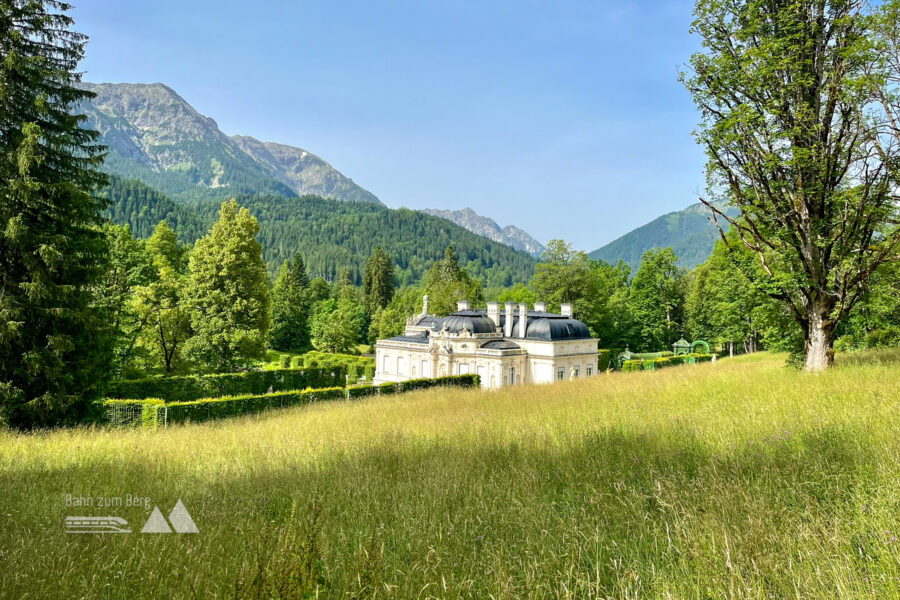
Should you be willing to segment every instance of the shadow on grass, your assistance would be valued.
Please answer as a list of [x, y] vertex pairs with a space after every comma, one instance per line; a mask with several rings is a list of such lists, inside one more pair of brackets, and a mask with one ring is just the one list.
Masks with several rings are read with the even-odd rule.
[[900, 364], [900, 348], [882, 348], [884, 349], [869, 350], [850, 352], [841, 352], [836, 355], [836, 365], [841, 368], [846, 367], [873, 365], [895, 365]]
[[[856, 507], [878, 491], [873, 466], [879, 460], [864, 432], [847, 427], [795, 432], [780, 431], [730, 447], [717, 447], [685, 427], [673, 426], [654, 433], [608, 430], [562, 441], [537, 438], [503, 444], [487, 436], [459, 443], [387, 437], [373, 447], [335, 454], [311, 468], [287, 459], [276, 469], [243, 464], [224, 473], [207, 473], [184, 457], [164, 465], [130, 461], [0, 478], [13, 524], [1, 533], [7, 592], [19, 597], [78, 596], [103, 591], [113, 596], [184, 595], [254, 597], [373, 597], [392, 589], [395, 597], [408, 597], [432, 586], [456, 594], [526, 596], [539, 589], [617, 596], [630, 589], [650, 593], [659, 581], [688, 585], [701, 575], [723, 588], [733, 576], [735, 564], [751, 579], [755, 570], [771, 564], [773, 571], [755, 582], [769, 594], [790, 594], [795, 576], [777, 567], [801, 551], [815, 568], [816, 552], [824, 552], [814, 533], [838, 522], [851, 523]], [[65, 536], [60, 523], [72, 510], [58, 507], [64, 494], [85, 488], [94, 494], [134, 493], [151, 497], [165, 514], [180, 497], [196, 520], [201, 535]], [[717, 540], [724, 530], [729, 537], [730, 567], [725, 568]], [[140, 509], [131, 520], [138, 526], [150, 511]], [[814, 537], [804, 541], [795, 534], [806, 527]]]

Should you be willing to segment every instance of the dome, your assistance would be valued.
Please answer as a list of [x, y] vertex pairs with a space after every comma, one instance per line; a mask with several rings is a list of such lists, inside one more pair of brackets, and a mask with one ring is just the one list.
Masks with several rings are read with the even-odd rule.
[[[529, 339], [553, 341], [557, 340], [580, 339], [590, 338], [591, 336], [587, 326], [582, 322], [576, 319], [568, 318], [537, 318], [527, 320], [526, 338]], [[518, 322], [515, 322], [513, 331], [517, 331]]]
[[434, 327], [439, 330], [445, 328], [451, 333], [459, 333], [466, 329], [472, 333], [496, 333], [496, 328], [492, 320], [480, 312], [474, 311], [459, 311], [447, 317], [443, 318], [439, 324]]

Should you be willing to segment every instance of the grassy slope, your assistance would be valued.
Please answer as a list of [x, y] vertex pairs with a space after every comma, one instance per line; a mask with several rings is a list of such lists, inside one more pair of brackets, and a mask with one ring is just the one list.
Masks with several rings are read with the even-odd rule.
[[[761, 355], [651, 373], [603, 375], [593, 379], [491, 393], [430, 391], [355, 403], [321, 405], [250, 418], [157, 431], [72, 431], [35, 435], [0, 434], [0, 558], [0, 594], [18, 598], [104, 594], [130, 597], [253, 594], [255, 584], [290, 581], [320, 586], [320, 597], [354, 596], [431, 597], [639, 597], [643, 598], [896, 597], [900, 594], [900, 423], [900, 355], [884, 355], [885, 365], [845, 365], [818, 377], [783, 369], [783, 357]], [[201, 529], [200, 535], [65, 536], [63, 518], [80, 511], [65, 507], [65, 494], [123, 496], [127, 493], [150, 496], [166, 515], [180, 497]], [[139, 529], [150, 512], [141, 508], [81, 510], [86, 514], [119, 514]], [[267, 596], [295, 597], [296, 589]]]

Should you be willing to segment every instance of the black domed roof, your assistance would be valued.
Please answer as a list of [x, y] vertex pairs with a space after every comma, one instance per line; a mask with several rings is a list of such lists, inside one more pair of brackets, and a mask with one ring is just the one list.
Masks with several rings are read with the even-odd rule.
[[445, 328], [451, 333], [459, 333], [465, 329], [472, 333], [494, 333], [496, 328], [492, 320], [480, 312], [474, 311], [459, 311], [442, 319], [440, 323], [435, 325], [435, 329], [441, 330]]
[[[537, 318], [533, 319], [528, 319], [526, 329], [526, 338], [531, 339], [553, 341], [557, 340], [578, 339], [585, 339], [591, 337], [588, 327], [582, 322], [576, 319], [570, 318]], [[517, 331], [518, 324], [516, 319], [513, 331]]]

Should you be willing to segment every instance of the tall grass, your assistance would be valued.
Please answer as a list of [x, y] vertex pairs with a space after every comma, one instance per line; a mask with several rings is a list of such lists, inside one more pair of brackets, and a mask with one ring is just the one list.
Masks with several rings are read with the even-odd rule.
[[[808, 376], [784, 367], [784, 356], [758, 355], [657, 372], [606, 375], [541, 387], [523, 386], [496, 392], [438, 390], [292, 409], [260, 416], [157, 431], [75, 430], [26, 435], [0, 433], [0, 595], [19, 598], [72, 597], [151, 597], [634, 598], [887, 598], [900, 596], [900, 355], [880, 353], [846, 357], [831, 372]], [[137, 534], [151, 510], [143, 508], [79, 509], [64, 506], [66, 493], [84, 496], [148, 496], [166, 515], [180, 497], [201, 529], [198, 535]], [[65, 535], [64, 516], [116, 514], [128, 519], [136, 533], [119, 535]]]

